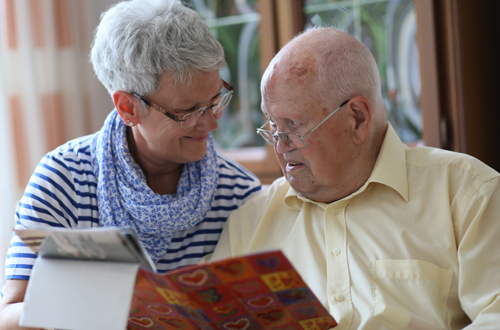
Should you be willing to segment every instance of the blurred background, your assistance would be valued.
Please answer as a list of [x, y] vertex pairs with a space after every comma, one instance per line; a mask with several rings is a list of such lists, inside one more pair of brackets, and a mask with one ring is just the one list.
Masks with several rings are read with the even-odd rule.
[[[296, 34], [311, 27], [330, 26], [342, 29], [364, 43], [376, 58], [382, 79], [382, 89], [390, 121], [402, 140], [410, 146], [425, 145], [469, 153], [498, 170], [500, 166], [498, 148], [500, 131], [496, 127], [499, 117], [495, 97], [500, 86], [499, 51], [495, 44], [500, 34], [499, 24], [500, 0], [321, 0], [184, 0], [185, 4], [198, 12], [222, 44], [226, 53], [227, 66], [221, 71], [221, 77], [235, 87], [235, 95], [219, 122], [219, 128], [214, 134], [218, 149], [241, 163], [259, 176], [265, 184], [282, 175], [273, 152], [254, 131], [264, 123], [260, 108], [260, 76], [275, 53]], [[118, 0], [0, 0], [0, 183], [0, 261], [5, 256], [11, 236], [16, 205], [37, 163], [46, 152], [73, 138], [97, 132], [113, 106], [110, 96], [94, 76], [88, 57], [93, 31], [98, 24], [100, 13]], [[0, 266], [0, 286], [3, 282], [3, 266]]]

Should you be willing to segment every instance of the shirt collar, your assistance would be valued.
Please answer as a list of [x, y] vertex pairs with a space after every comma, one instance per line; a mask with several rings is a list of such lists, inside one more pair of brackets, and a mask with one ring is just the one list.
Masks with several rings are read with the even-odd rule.
[[[357, 191], [349, 196], [352, 197], [362, 192], [371, 183], [379, 183], [387, 186], [397, 191], [405, 201], [408, 201], [408, 187], [406, 167], [406, 148], [389, 122], [388, 128], [372, 173], [366, 183]], [[302, 207], [303, 202], [308, 201], [319, 205], [324, 203], [316, 203], [307, 199], [290, 187], [284, 199], [285, 204], [290, 208], [296, 210]]]
[[405, 201], [408, 201], [408, 185], [406, 167], [406, 148], [389, 122], [384, 140], [379, 153], [378, 157], [371, 175], [367, 181], [368, 183], [375, 182], [383, 184], [397, 191]]

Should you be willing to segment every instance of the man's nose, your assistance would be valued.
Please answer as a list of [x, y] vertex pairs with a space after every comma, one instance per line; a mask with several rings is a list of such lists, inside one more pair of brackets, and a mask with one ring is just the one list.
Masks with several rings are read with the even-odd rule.
[[285, 143], [282, 137], [280, 136], [277, 140], [275, 146], [276, 150], [279, 154], [283, 154], [292, 150], [296, 148], [291, 147]]

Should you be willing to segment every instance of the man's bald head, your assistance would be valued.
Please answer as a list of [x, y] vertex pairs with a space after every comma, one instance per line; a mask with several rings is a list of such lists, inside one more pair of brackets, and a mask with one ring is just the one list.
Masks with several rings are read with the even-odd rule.
[[[385, 106], [381, 94], [379, 72], [372, 54], [364, 45], [346, 33], [330, 28], [322, 28], [306, 32], [295, 38], [278, 53], [268, 67], [262, 79], [262, 110], [269, 120], [270, 133], [274, 135], [274, 149], [283, 172], [292, 187], [306, 197], [316, 201], [327, 202], [340, 199], [354, 192], [365, 183], [372, 171], [385, 135], [387, 124]], [[302, 141], [298, 145], [289, 143], [289, 139], [297, 139], [297, 135]]]
[[348, 34], [339, 30], [331, 28], [318, 28], [304, 33], [296, 37], [285, 46], [275, 57], [264, 74], [262, 81], [262, 90], [264, 97], [269, 79], [278, 77], [292, 83], [299, 83], [305, 80], [317, 85], [321, 96], [334, 103], [339, 103], [358, 95], [364, 96], [371, 102], [375, 112], [380, 113], [385, 119], [385, 105], [381, 93], [380, 77], [377, 65], [370, 51], [360, 42]]

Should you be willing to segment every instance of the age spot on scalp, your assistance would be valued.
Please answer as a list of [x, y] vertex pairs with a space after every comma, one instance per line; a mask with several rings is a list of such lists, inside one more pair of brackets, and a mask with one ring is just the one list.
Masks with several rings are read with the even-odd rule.
[[295, 62], [294, 66], [291, 67], [289, 72], [290, 72], [291, 75], [294, 75], [298, 77], [302, 76], [308, 72], [308, 70], [307, 68], [303, 66], [298, 66]]

